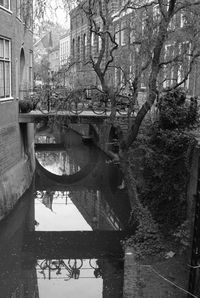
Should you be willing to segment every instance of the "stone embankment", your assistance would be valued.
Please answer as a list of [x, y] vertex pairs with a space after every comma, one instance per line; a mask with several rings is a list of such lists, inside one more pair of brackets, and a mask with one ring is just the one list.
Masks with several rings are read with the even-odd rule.
[[148, 260], [139, 263], [136, 259], [135, 252], [133, 247], [127, 247], [125, 251], [124, 283], [123, 298], [173, 298], [179, 298], [188, 297], [188, 291], [187, 293], [188, 286], [189, 272], [189, 268], [186, 254], [185, 256], [175, 255], [171, 253], [161, 260], [152, 262]]
[[19, 125], [18, 120], [18, 107], [17, 102], [11, 101], [0, 103], [0, 220], [8, 213], [30, 185], [32, 180], [35, 167], [34, 150], [34, 124], [25, 124]]

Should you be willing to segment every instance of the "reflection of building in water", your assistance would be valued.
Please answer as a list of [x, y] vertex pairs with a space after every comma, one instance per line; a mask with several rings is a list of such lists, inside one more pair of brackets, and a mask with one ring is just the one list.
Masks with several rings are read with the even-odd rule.
[[52, 211], [53, 211], [52, 204], [53, 204], [54, 192], [48, 191], [46, 191], [43, 196], [42, 199], [42, 203], [48, 208]]
[[113, 211], [110, 207], [108, 203], [104, 200], [100, 191], [96, 190], [96, 191], [92, 190], [84, 189], [86, 190], [76, 191], [70, 191], [69, 195], [71, 200], [76, 206], [84, 218], [87, 222], [92, 228], [94, 230], [100, 229], [103, 230], [119, 230], [120, 228], [120, 223], [118, 219]]
[[36, 156], [38, 160], [41, 164], [41, 165], [45, 167], [50, 166], [57, 165], [59, 163], [60, 157], [60, 153], [58, 152], [38, 152], [37, 151]]
[[44, 191], [37, 191], [36, 194], [36, 199], [37, 199], [48, 208], [52, 211], [53, 211], [53, 202], [56, 198], [63, 199], [64, 199], [64, 201], [67, 206], [68, 192], [66, 191], [50, 191], [46, 190]]
[[103, 298], [122, 298], [123, 296], [123, 271], [124, 273], [123, 266], [123, 262], [122, 260], [112, 259], [105, 259], [103, 260], [98, 260], [102, 269], [103, 287]]
[[[78, 172], [87, 162], [87, 157], [82, 156], [82, 154], [79, 150], [73, 149], [67, 149], [67, 151], [59, 151], [61, 152], [55, 151], [50, 151], [36, 152], [36, 157], [43, 167], [52, 167], [48, 170], [59, 175], [72, 175]], [[79, 156], [78, 160], [77, 156]]]
[[67, 152], [65, 151], [64, 150], [61, 154], [61, 167], [59, 167], [63, 175], [72, 175], [79, 171], [80, 169], [80, 167], [76, 161], [76, 159], [72, 158], [71, 157], [73, 150], [67, 150]]
[[[91, 279], [95, 277], [99, 279], [99, 283], [102, 287], [103, 298], [122, 298], [123, 294], [123, 284], [124, 264], [122, 259], [112, 258], [113, 259], [105, 258], [99, 259], [58, 259], [48, 260], [50, 259], [37, 260], [37, 267], [36, 265], [37, 275], [38, 279], [52, 279], [56, 281], [58, 278], [68, 282], [71, 279], [77, 280], [83, 278], [87, 278]], [[74, 283], [74, 287], [78, 288], [79, 286], [78, 280]]]
[[56, 140], [54, 136], [43, 135], [39, 135], [35, 137], [35, 143], [49, 143], [47, 144], [52, 143], [56, 143]]
[[37, 280], [36, 270], [34, 266], [27, 266], [30, 268], [23, 268], [22, 275], [20, 280], [21, 282], [19, 283], [17, 287], [12, 293], [11, 297], [13, 298], [17, 297], [24, 298], [39, 298], [39, 294]]
[[34, 212], [33, 189], [33, 184], [29, 189], [21, 198], [12, 213], [8, 216], [6, 221], [2, 225], [0, 231], [0, 282], [0, 297], [5, 298], [39, 298], [36, 271], [34, 266], [34, 262], [32, 262], [31, 254], [27, 254], [23, 252], [23, 243], [25, 235], [24, 231], [34, 231]]

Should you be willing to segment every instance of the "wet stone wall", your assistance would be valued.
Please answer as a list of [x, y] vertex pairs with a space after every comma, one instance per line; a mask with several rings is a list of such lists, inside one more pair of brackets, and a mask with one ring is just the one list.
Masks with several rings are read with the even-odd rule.
[[0, 219], [2, 219], [13, 207], [17, 201], [23, 194], [30, 185], [33, 176], [34, 168], [34, 128], [33, 124], [28, 124], [24, 132], [21, 128], [18, 122], [18, 114], [17, 103], [13, 101], [14, 102], [8, 102], [0, 103]]

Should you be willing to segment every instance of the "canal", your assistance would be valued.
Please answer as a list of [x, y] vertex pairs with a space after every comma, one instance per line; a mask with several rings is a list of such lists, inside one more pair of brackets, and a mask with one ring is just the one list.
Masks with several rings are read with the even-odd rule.
[[36, 167], [35, 175], [30, 188], [19, 201], [14, 209], [2, 222], [0, 226], [0, 297], [5, 298], [39, 298], [61, 298], [68, 297], [79, 298], [123, 298], [123, 290], [124, 261], [123, 240], [129, 236], [129, 222], [130, 206], [119, 165], [114, 163], [111, 159], [91, 143], [85, 143], [77, 132], [67, 128], [53, 130], [46, 128], [38, 131], [35, 136], [35, 145]]

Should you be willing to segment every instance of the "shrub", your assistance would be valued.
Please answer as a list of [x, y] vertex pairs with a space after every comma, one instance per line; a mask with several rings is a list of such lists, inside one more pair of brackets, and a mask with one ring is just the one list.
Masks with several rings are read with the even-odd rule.
[[197, 121], [197, 98], [190, 97], [190, 101], [186, 100], [186, 95], [182, 89], [178, 89], [168, 92], [161, 97], [158, 104], [159, 116], [159, 124], [160, 128], [174, 130], [172, 129], [180, 128], [184, 129], [193, 126]]
[[20, 112], [25, 113], [26, 113], [30, 112], [33, 108], [33, 104], [31, 100], [27, 100], [23, 99], [25, 100], [19, 100], [19, 108]]

